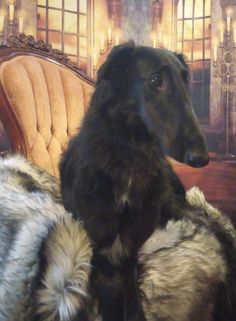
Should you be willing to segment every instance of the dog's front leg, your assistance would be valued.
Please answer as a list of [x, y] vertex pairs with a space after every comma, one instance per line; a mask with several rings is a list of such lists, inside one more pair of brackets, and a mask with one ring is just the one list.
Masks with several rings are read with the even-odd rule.
[[94, 253], [92, 264], [94, 268], [93, 272], [91, 276], [91, 286], [96, 298], [98, 299], [100, 309], [100, 313], [103, 321], [123, 321], [123, 305], [124, 289], [124, 285], [122, 272], [120, 266], [115, 266], [109, 262], [109, 260], [103, 255], [99, 253]]
[[133, 251], [134, 247], [130, 246], [130, 238], [128, 243], [122, 243], [120, 235], [118, 235], [113, 243], [112, 247], [104, 249], [102, 252], [109, 261], [110, 267], [113, 271], [119, 271], [119, 274], [116, 274], [116, 280], [119, 280], [119, 284], [116, 285], [123, 287], [123, 290], [118, 292], [120, 296], [119, 299], [120, 299], [122, 295], [122, 301], [120, 301], [120, 306], [122, 304], [123, 316], [122, 320], [127, 321], [145, 321], [145, 319], [141, 303], [140, 293], [137, 281], [138, 278], [136, 253], [137, 252]]
[[137, 269], [137, 263], [135, 258], [133, 258], [128, 260], [124, 266], [123, 274], [124, 276], [124, 285], [125, 289], [124, 296], [124, 321], [146, 321], [143, 310], [141, 302], [140, 293], [137, 280], [138, 280]]

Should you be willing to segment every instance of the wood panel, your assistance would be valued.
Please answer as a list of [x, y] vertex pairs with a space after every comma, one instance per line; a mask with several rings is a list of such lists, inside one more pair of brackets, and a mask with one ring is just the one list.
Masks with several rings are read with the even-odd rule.
[[202, 168], [193, 168], [173, 161], [173, 166], [175, 171], [178, 175], [186, 188], [187, 190], [193, 186], [197, 186], [203, 191], [205, 195], [207, 200], [213, 205], [217, 207], [233, 218], [234, 223], [236, 224], [236, 162], [230, 161], [211, 161], [206, 167]]

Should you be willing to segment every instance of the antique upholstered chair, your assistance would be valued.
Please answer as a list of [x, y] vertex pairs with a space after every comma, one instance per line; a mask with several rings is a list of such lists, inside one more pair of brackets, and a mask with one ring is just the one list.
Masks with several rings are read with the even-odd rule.
[[41, 41], [37, 41], [31, 36], [20, 35], [11, 38], [6, 42], [5, 46], [0, 47], [0, 119], [5, 130], [0, 138], [4, 147], [4, 140], [8, 139], [9, 149], [13, 152], [18, 152], [24, 155], [33, 162], [53, 175], [58, 176], [58, 164], [61, 152], [65, 149], [69, 138], [75, 134], [84, 115], [94, 86], [94, 82], [76, 67], [70, 61], [64, 54]]

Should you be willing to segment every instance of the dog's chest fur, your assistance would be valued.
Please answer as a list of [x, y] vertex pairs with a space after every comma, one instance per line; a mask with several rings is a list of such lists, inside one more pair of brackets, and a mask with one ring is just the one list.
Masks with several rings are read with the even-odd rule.
[[127, 205], [131, 205], [132, 199], [130, 193], [131, 195], [132, 180], [133, 180], [131, 175], [129, 178], [128, 176], [127, 182], [124, 184], [126, 185], [124, 190], [119, 193], [117, 193], [118, 195], [116, 197], [116, 202], [118, 206], [118, 207], [122, 208], [126, 206]]
[[[116, 208], [121, 210], [125, 207], [135, 207], [141, 210], [144, 200], [150, 191], [150, 187], [154, 180], [156, 180], [160, 173], [160, 165], [157, 161], [159, 158], [158, 152], [155, 147], [151, 143], [147, 143], [137, 147], [135, 150], [129, 149], [121, 154], [117, 149], [111, 156], [110, 154], [108, 158], [112, 157], [114, 159], [113, 168], [110, 168], [110, 172], [113, 184], [113, 195]], [[151, 150], [151, 152], [146, 152]]]
[[144, 199], [148, 192], [150, 183], [150, 177], [146, 174], [142, 173], [132, 170], [128, 171], [125, 171], [118, 176], [113, 182], [114, 194], [114, 199], [117, 210], [118, 208], [122, 212], [126, 208], [135, 207], [141, 209], [143, 205]]

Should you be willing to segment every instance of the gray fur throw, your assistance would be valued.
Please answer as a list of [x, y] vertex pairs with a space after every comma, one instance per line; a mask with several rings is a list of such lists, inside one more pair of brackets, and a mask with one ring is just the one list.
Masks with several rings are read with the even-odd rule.
[[[73, 219], [70, 213], [66, 212], [61, 203], [58, 180], [33, 165], [20, 156], [7, 156], [0, 159], [0, 321], [80, 321], [84, 320], [84, 314], [88, 315], [88, 321], [100, 320], [99, 314], [89, 289], [89, 277], [91, 269], [90, 261], [92, 254], [92, 245], [81, 223]], [[196, 188], [192, 188], [187, 194], [187, 201], [195, 207], [204, 209], [204, 217], [200, 217], [199, 222], [190, 216], [178, 221], [169, 221], [165, 229], [157, 229], [139, 251], [139, 271], [138, 280], [142, 298], [143, 307], [148, 321], [213, 321], [217, 294], [220, 285], [226, 282], [229, 267], [226, 261], [223, 248], [219, 240], [206, 224], [198, 224], [209, 220], [215, 222], [236, 242], [236, 234], [231, 222], [216, 209], [207, 203], [202, 192]]]

